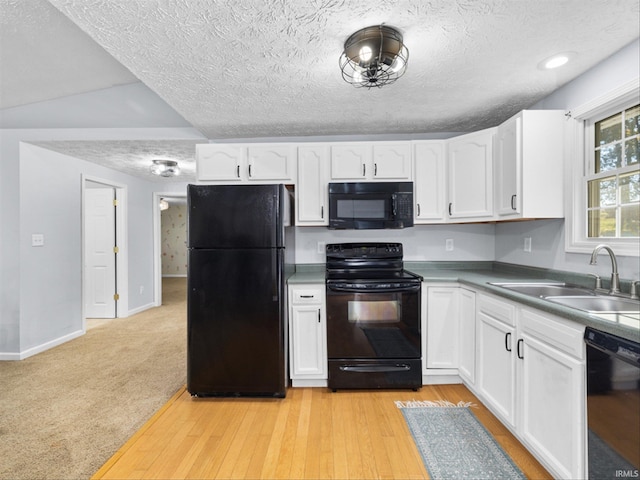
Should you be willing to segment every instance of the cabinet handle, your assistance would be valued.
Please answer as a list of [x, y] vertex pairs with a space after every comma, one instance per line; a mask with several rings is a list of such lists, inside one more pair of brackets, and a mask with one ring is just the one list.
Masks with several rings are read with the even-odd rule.
[[321, 219], [324, 219], [324, 206], [321, 206]]
[[516, 200], [517, 195], [513, 194], [511, 198], [511, 206], [512, 210], [516, 210], [515, 200]]
[[511, 344], [511, 332], [507, 332], [505, 335], [505, 347], [506, 351], [510, 352], [512, 351]]
[[374, 176], [377, 176], [377, 163], [374, 163]]
[[237, 178], [240, 178], [240, 165], [237, 165]]
[[517, 343], [517, 355], [519, 359], [524, 359], [523, 354], [522, 352], [521, 354], [521, 344], [522, 346], [524, 341], [523, 339], [519, 339]]
[[453, 215], [452, 214], [452, 203], [449, 203], [448, 210], [449, 216]]
[[361, 165], [363, 166], [363, 172], [362, 176], [365, 177], [366, 175], [366, 164]]
[[252, 167], [251, 169], [252, 165], [250, 164], [249, 163], [248, 170], [248, 174], [251, 179], [252, 176]]
[[416, 204], [417, 208], [417, 217], [420, 217], [420, 204], [418, 204], [420, 203]]
[[309, 299], [310, 298], [314, 298], [314, 295], [300, 295], [300, 298], [305, 298]]
[[319, 308], [318, 311], [318, 323], [321, 323], [321, 312]]

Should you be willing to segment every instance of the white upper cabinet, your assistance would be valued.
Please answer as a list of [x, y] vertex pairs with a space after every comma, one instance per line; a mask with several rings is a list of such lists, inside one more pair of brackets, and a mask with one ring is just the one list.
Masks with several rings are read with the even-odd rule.
[[296, 204], [296, 225], [320, 226], [328, 225], [328, 197], [327, 174], [329, 166], [329, 144], [324, 144], [299, 145], [298, 150], [297, 185], [295, 198]]
[[495, 208], [497, 216], [505, 218], [559, 218], [563, 216], [563, 154], [564, 124], [563, 112], [558, 110], [542, 110], [538, 111], [526, 110], [520, 112], [499, 126], [495, 138], [494, 153]]
[[412, 177], [411, 168], [411, 146], [409, 142], [358, 142], [356, 143], [341, 143], [331, 144], [330, 177], [331, 181], [398, 180], [410, 181]]
[[241, 145], [198, 144], [196, 147], [196, 160], [197, 176], [198, 180], [215, 180], [227, 182], [239, 182], [242, 180], [241, 171], [242, 166], [246, 164], [246, 149]]
[[330, 176], [331, 180], [362, 180], [367, 178], [367, 166], [370, 167], [372, 155], [372, 148], [370, 143], [346, 143], [342, 144], [331, 144]]
[[473, 221], [488, 220], [493, 219], [493, 158], [492, 153], [493, 139], [496, 128], [492, 128], [452, 138], [448, 142], [448, 157], [449, 193], [448, 214], [451, 219], [457, 219]]
[[415, 218], [414, 223], [418, 224], [446, 222], [446, 206], [446, 141], [441, 141], [417, 141], [413, 143], [413, 155], [414, 187], [415, 191], [414, 198], [414, 210]]
[[404, 181], [408, 181], [412, 179], [411, 150], [411, 144], [408, 142], [384, 142], [373, 144], [373, 169], [372, 173], [374, 179], [384, 179]]
[[202, 144], [196, 146], [197, 172], [197, 180], [224, 183], [246, 182], [267, 183], [294, 183], [296, 175], [296, 149], [294, 144], [284, 144], [272, 143], [270, 144]]

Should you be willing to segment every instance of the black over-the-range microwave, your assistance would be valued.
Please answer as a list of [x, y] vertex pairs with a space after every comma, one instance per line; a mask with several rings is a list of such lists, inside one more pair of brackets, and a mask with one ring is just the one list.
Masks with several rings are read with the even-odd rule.
[[399, 229], [413, 226], [413, 182], [355, 182], [353, 183], [329, 183], [329, 228], [334, 229]]

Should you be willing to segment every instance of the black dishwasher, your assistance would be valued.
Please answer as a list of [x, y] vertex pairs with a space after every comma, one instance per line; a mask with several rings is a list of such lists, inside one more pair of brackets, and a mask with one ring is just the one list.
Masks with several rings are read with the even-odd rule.
[[638, 478], [640, 469], [640, 344], [617, 336], [587, 327], [584, 336], [587, 349], [587, 403], [588, 429], [588, 475], [590, 479]]

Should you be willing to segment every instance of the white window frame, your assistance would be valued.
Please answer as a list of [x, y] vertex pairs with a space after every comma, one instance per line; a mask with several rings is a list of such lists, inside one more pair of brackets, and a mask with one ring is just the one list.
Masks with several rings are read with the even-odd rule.
[[569, 112], [571, 127], [567, 129], [567, 143], [568, 151], [564, 153], [569, 160], [566, 164], [567, 193], [565, 209], [565, 248], [566, 252], [585, 253], [591, 253], [598, 244], [605, 243], [613, 248], [618, 255], [635, 256], [640, 256], [640, 241], [636, 238], [587, 238], [587, 183], [585, 177], [588, 173], [590, 153], [586, 151], [586, 133], [585, 125], [586, 121], [605, 114], [614, 109], [622, 110], [631, 102], [640, 103], [640, 77], [626, 83], [604, 95]]

